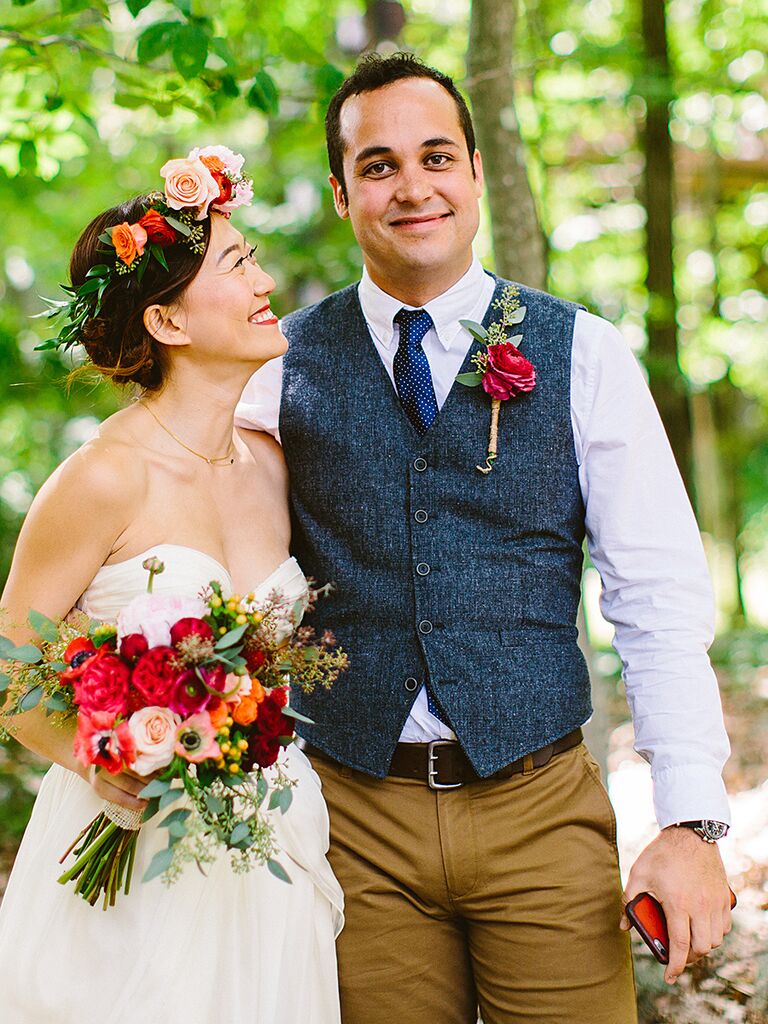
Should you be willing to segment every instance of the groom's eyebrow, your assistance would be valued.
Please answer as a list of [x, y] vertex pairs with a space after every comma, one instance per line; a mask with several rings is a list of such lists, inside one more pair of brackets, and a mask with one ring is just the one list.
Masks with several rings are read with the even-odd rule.
[[[355, 164], [359, 163], [376, 156], [387, 156], [392, 155], [393, 151], [391, 147], [385, 146], [369, 146], [360, 151], [355, 158]], [[448, 137], [436, 137], [425, 140], [421, 145], [422, 150], [441, 146], [450, 146], [455, 148], [459, 148], [459, 143]]]

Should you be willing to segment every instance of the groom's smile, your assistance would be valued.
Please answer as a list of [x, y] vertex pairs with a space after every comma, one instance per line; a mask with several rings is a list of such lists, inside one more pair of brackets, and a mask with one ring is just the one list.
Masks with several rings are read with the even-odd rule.
[[466, 272], [472, 259], [471, 247], [479, 222], [478, 200], [482, 190], [482, 167], [479, 153], [469, 154], [454, 100], [440, 84], [428, 79], [407, 79], [347, 98], [341, 110], [340, 123], [344, 147], [344, 184], [331, 177], [337, 211], [343, 218], [349, 217], [372, 279], [389, 294], [417, 305], [446, 290]]

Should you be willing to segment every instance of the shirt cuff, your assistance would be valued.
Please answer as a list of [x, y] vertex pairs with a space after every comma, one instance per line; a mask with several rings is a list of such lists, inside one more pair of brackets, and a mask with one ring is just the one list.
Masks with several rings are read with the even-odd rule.
[[723, 780], [718, 771], [710, 766], [697, 764], [688, 764], [668, 767], [653, 774], [653, 792], [656, 817], [660, 828], [684, 821], [710, 819], [730, 824], [731, 820], [729, 804]]

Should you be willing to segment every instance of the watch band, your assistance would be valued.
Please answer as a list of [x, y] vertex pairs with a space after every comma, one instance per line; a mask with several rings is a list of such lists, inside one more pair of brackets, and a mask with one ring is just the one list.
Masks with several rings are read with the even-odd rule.
[[724, 837], [727, 833], [729, 829], [728, 825], [722, 822], [710, 819], [700, 819], [702, 820], [686, 821], [677, 823], [678, 827], [688, 828], [694, 831], [705, 842], [713, 844]]

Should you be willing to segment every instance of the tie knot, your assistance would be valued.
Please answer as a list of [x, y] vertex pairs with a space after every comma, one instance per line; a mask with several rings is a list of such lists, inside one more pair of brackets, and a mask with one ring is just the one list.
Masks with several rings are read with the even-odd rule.
[[392, 320], [400, 326], [401, 335], [404, 335], [407, 341], [419, 344], [433, 325], [433, 321], [429, 313], [423, 309], [410, 310], [402, 307]]

